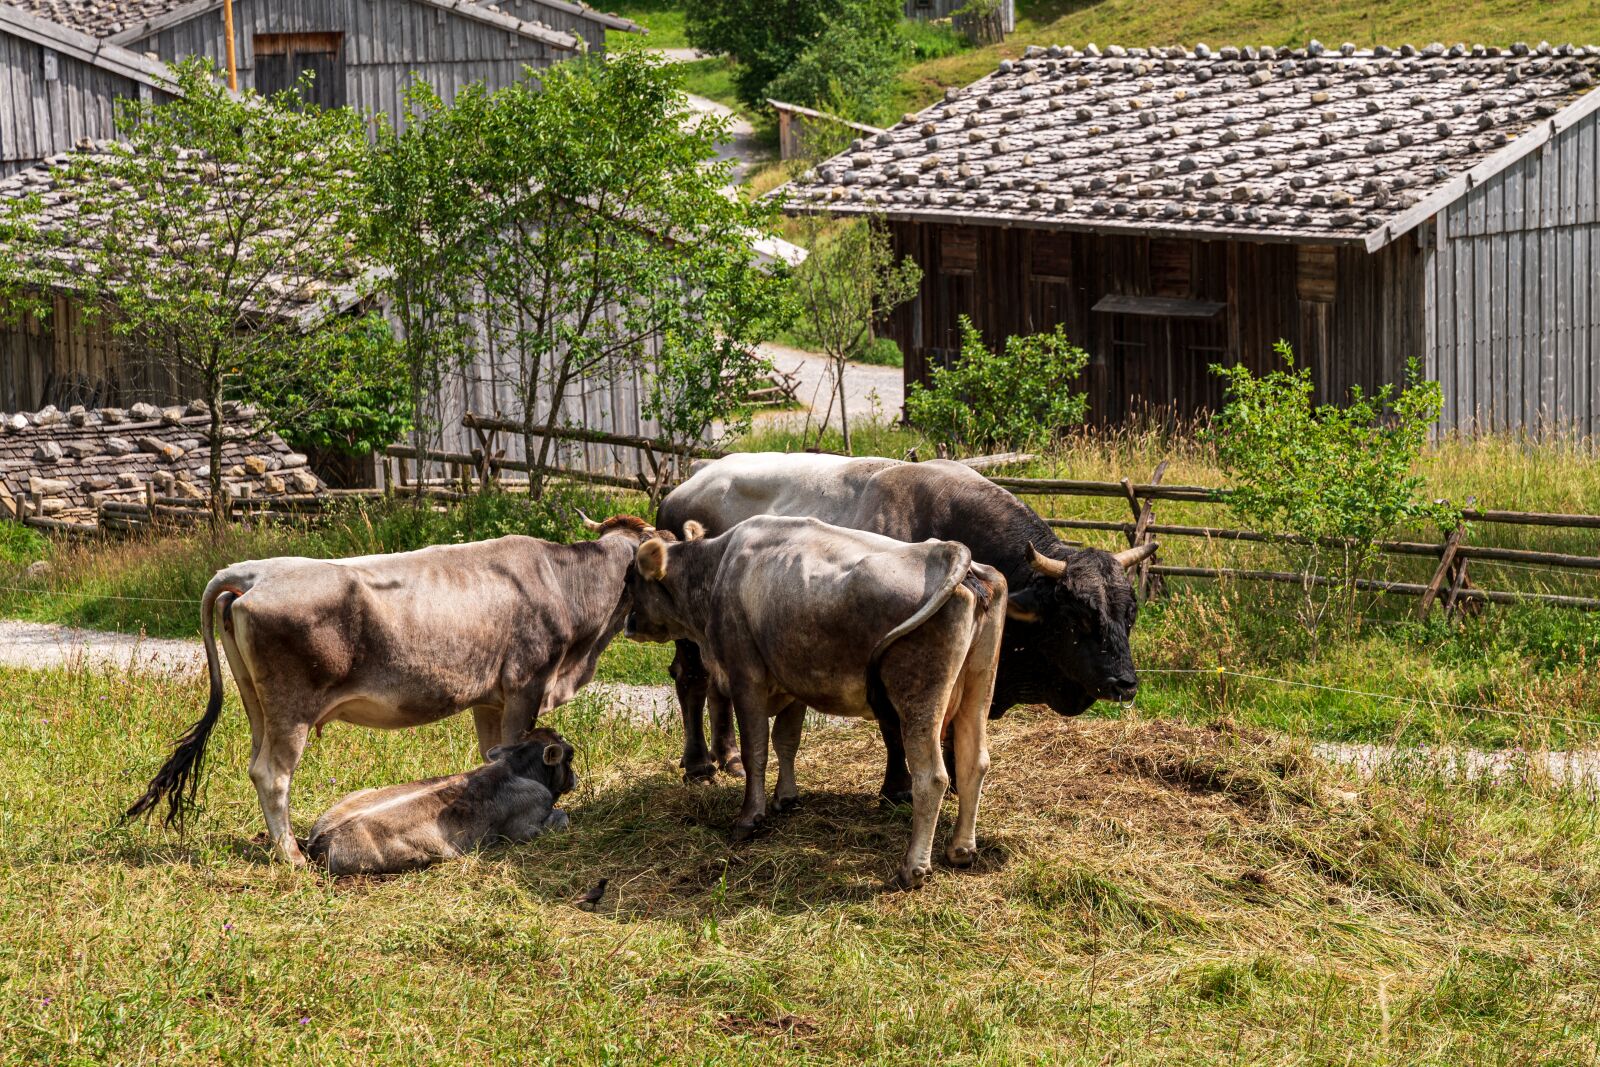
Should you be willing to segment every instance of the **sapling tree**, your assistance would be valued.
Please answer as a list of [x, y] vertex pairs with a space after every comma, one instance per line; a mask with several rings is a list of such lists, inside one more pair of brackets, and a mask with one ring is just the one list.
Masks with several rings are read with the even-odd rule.
[[266, 98], [249, 91], [234, 96], [223, 87], [209, 61], [192, 57], [175, 67], [176, 95], [167, 103], [119, 100], [118, 126], [125, 140], [70, 157], [55, 179], [78, 205], [34, 244], [32, 284], [71, 290], [89, 311], [101, 314], [112, 336], [128, 346], [146, 349], [166, 364], [209, 405], [209, 484], [214, 522], [226, 518], [228, 502], [223, 481], [224, 400], [244, 390], [269, 424], [290, 425], [312, 412], [338, 405], [348, 392], [386, 371], [381, 355], [371, 365], [352, 366], [338, 358], [349, 350], [329, 340], [338, 331], [361, 327], [339, 312], [357, 303], [363, 292], [362, 266], [352, 253], [358, 195], [352, 165], [367, 148], [361, 121], [353, 112], [302, 107], [294, 92]]
[[[1305, 583], [1303, 623], [1314, 631], [1332, 605], [1342, 606], [1347, 616], [1354, 610], [1358, 580], [1369, 575], [1382, 556], [1379, 545], [1408, 523], [1425, 522], [1454, 527], [1460, 511], [1426, 497], [1416, 463], [1443, 405], [1439, 383], [1423, 379], [1418, 362], [1411, 360], [1402, 386], [1387, 384], [1371, 395], [1353, 386], [1345, 404], [1317, 403], [1310, 368], [1296, 365], [1289, 343], [1279, 340], [1274, 349], [1284, 365], [1259, 376], [1243, 365], [1211, 367], [1224, 381], [1227, 401], [1207, 432], [1229, 481], [1227, 499], [1230, 510], [1246, 523], [1267, 532], [1293, 535], [1287, 549]], [[1327, 587], [1313, 581], [1318, 574], [1333, 580]], [[1319, 595], [1319, 588], [1332, 590], [1332, 597]]]
[[[775, 207], [725, 194], [729, 165], [714, 160], [726, 123], [694, 114], [666, 63], [637, 49], [607, 56], [575, 59], [473, 102], [467, 111], [458, 102], [453, 120], [470, 150], [459, 159], [460, 177], [477, 195], [474, 275], [493, 358], [518, 395], [532, 494], [538, 497], [551, 464], [552, 430], [561, 425], [580, 387], [630, 374], [652, 379], [659, 344], [670, 376], [720, 381], [727, 370], [746, 377], [751, 349], [783, 305], [782, 266], [763, 267], [755, 245], [772, 227]], [[681, 391], [674, 386], [657, 394], [656, 412], [668, 415]]]
[[870, 219], [835, 225], [813, 216], [804, 223], [809, 257], [794, 273], [798, 301], [808, 329], [829, 361], [832, 397], [819, 428], [819, 440], [826, 427], [835, 399], [838, 404], [844, 451], [852, 452], [844, 376], [850, 360], [872, 344], [874, 325], [895, 308], [916, 296], [923, 275], [911, 257], [896, 259], [888, 231], [876, 220]]

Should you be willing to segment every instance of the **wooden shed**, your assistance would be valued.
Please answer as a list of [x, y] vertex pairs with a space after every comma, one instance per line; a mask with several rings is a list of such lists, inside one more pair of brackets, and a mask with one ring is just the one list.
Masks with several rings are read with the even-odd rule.
[[116, 45], [0, 3], [0, 178], [71, 147], [81, 139], [112, 137], [116, 100], [127, 98], [159, 99], [171, 81], [165, 65]]
[[957, 355], [959, 315], [968, 315], [991, 343], [1060, 325], [1092, 355], [1085, 382], [1096, 419], [1111, 422], [1152, 407], [1187, 417], [1220, 402], [1213, 363], [1271, 366], [1273, 341], [1285, 339], [1314, 371], [1323, 399], [1400, 380], [1411, 357], [1444, 386], [1443, 429], [1600, 436], [1600, 94], [1592, 93], [1600, 51], [1572, 46], [1325, 49], [1313, 42], [1307, 49], [1036, 49], [879, 136], [862, 140], [786, 189], [788, 210], [877, 217], [925, 271], [920, 296], [894, 313], [886, 329], [903, 347], [908, 384]]
[[[525, 66], [544, 68], [584, 50], [604, 50], [606, 29], [640, 31], [633, 22], [564, 0], [513, 0], [492, 5], [460, 0], [233, 0], [239, 86], [269, 93], [293, 86], [303, 71], [314, 71], [312, 101], [325, 106], [350, 106], [365, 114], [382, 114], [398, 124], [403, 118], [403, 92], [414, 72], [450, 101], [458, 89], [478, 81], [495, 90], [518, 80]], [[222, 0], [15, 0], [35, 14], [75, 28], [102, 41], [171, 62], [201, 54], [226, 67]]]

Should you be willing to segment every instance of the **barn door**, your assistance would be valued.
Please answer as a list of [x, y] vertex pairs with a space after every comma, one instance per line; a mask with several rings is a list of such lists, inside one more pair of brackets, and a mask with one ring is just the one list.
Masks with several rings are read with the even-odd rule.
[[1208, 368], [1223, 359], [1225, 337], [1222, 303], [1170, 298], [1114, 295], [1103, 298], [1094, 308], [1108, 320], [1112, 376], [1112, 398], [1106, 415], [1112, 420], [1134, 416], [1170, 425], [1215, 409], [1221, 396], [1216, 378]]
[[325, 108], [343, 107], [346, 102], [345, 72], [342, 51], [342, 33], [255, 34], [252, 44], [255, 61], [255, 86], [258, 92], [268, 95], [294, 88], [303, 72], [311, 71], [314, 79], [306, 95], [306, 102]]

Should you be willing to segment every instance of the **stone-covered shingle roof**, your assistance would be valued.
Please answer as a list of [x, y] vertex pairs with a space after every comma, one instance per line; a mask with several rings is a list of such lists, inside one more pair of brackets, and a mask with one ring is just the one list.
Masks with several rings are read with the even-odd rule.
[[1350, 44], [1332, 51], [1313, 41], [1307, 49], [1110, 49], [1029, 48], [1023, 60], [1002, 62], [997, 71], [873, 138], [863, 139], [782, 190], [789, 211], [867, 214], [932, 221], [1132, 232], [1173, 232], [1252, 239], [1384, 243], [1409, 227], [1394, 224], [1427, 198], [1465, 188], [1463, 176], [1531, 133], [1549, 134], [1552, 118], [1587, 93], [1600, 73], [1600, 49], [1592, 47], [1431, 45], [1359, 52]]
[[[118, 142], [83, 139], [72, 152], [61, 153], [0, 180], [0, 219], [16, 208], [22, 208], [19, 217], [38, 233], [24, 244], [0, 248], [7, 255], [26, 256], [64, 288], [71, 286], [67, 279], [84, 272], [84, 259], [78, 248], [61, 240], [67, 221], [77, 214], [82, 202], [76, 194], [77, 166], [91, 167], [114, 153], [125, 155], [130, 149]], [[376, 288], [375, 275], [359, 263], [343, 265], [331, 276], [300, 280], [277, 274], [264, 277], [260, 291], [271, 305], [256, 309], [261, 314], [308, 328], [359, 303]], [[172, 175], [187, 175], [226, 190], [226, 182], [216, 180], [224, 171], [198, 151], [182, 152]], [[37, 204], [27, 201], [37, 196]]]
[[172, 87], [172, 76], [166, 65], [65, 24], [35, 15], [9, 4], [0, 3], [0, 33], [37, 43], [119, 75], [169, 91]]

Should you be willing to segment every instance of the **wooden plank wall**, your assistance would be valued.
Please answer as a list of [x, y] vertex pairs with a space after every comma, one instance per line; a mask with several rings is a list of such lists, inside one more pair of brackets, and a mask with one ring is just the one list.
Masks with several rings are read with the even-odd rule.
[[201, 394], [197, 381], [176, 369], [158, 352], [132, 346], [110, 337], [103, 319], [86, 317], [77, 302], [59, 295], [49, 316], [0, 327], [0, 411], [34, 411], [50, 403], [64, 409], [74, 404], [89, 406], [125, 406], [141, 401], [164, 404], [186, 401]]
[[1592, 114], [1441, 212], [1430, 234], [1425, 318], [1430, 330], [1427, 371], [1442, 382], [1445, 394], [1444, 427], [1462, 432], [1525, 431], [1538, 436], [1600, 437], [1600, 192], [1600, 118]]
[[[448, 102], [460, 88], [478, 81], [496, 89], [519, 78], [525, 65], [541, 69], [572, 54], [437, 8], [398, 0], [237, 0], [235, 10], [240, 88], [254, 86], [255, 60], [252, 45], [254, 34], [340, 32], [344, 34], [342, 58], [347, 78], [346, 102], [361, 113], [386, 115], [397, 125], [404, 118], [403, 94], [413, 72], [440, 91]], [[206, 55], [222, 66], [224, 59], [221, 13], [216, 10], [128, 45], [136, 52], [154, 52], [168, 62], [190, 54]]]
[[[920, 19], [940, 19], [949, 18], [952, 14], [966, 5], [967, 0], [904, 0], [904, 13], [907, 18]], [[1008, 33], [1015, 32], [1015, 7], [1014, 0], [1002, 0], [1003, 29]]]
[[[82, 137], [106, 138], [114, 135], [114, 104], [118, 98], [139, 96], [140, 83], [16, 36], [0, 33], [0, 176], [11, 174], [51, 155], [69, 149]], [[55, 78], [46, 78], [46, 53], [54, 58]]]
[[[1245, 364], [1259, 371], [1274, 365], [1273, 343], [1289, 340], [1299, 361], [1312, 366], [1322, 398], [1342, 398], [1354, 383], [1368, 390], [1400, 378], [1407, 358], [1424, 354], [1422, 256], [1415, 241], [1402, 242], [1372, 257], [1360, 249], [1182, 240], [898, 222], [890, 225], [898, 253], [911, 256], [924, 270], [920, 297], [894, 312], [885, 330], [904, 350], [906, 382], [925, 380], [930, 368], [950, 361], [959, 349], [958, 316], [968, 314], [992, 347], [1008, 336], [1048, 331], [1058, 325], [1092, 357], [1084, 379], [1096, 421], [1117, 421], [1144, 408], [1170, 406], [1183, 416], [1216, 406], [1222, 396], [1208, 363]], [[1224, 303], [1227, 309], [1214, 320], [1198, 322], [1095, 313], [1092, 305], [1107, 294], [1170, 297]]]

